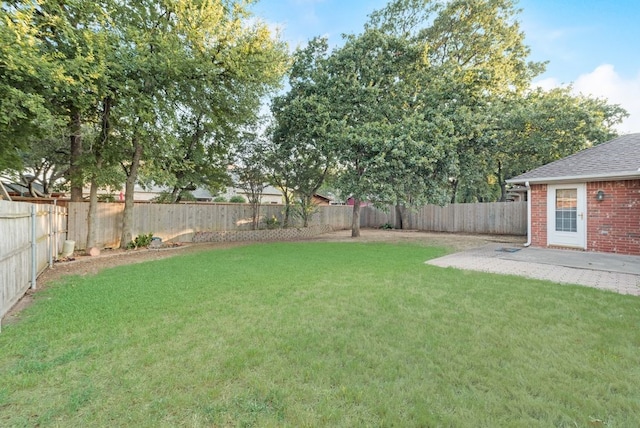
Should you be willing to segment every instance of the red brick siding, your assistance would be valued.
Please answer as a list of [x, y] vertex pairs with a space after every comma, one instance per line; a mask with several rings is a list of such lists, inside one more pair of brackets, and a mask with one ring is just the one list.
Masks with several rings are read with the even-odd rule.
[[531, 245], [538, 247], [547, 247], [547, 184], [538, 184], [536, 185], [531, 185]]
[[[626, 180], [622, 181], [594, 182], [587, 183], [587, 251], [592, 251], [636, 255], [640, 255], [640, 180]], [[532, 246], [547, 247], [547, 185], [531, 185], [531, 240]], [[604, 191], [605, 197], [603, 201], [596, 201], [596, 195], [599, 190]]]
[[[636, 255], [640, 255], [640, 180], [626, 180], [622, 181], [594, 182], [587, 183], [587, 250], [594, 251]], [[596, 195], [599, 190], [605, 191], [604, 201], [596, 201]]]

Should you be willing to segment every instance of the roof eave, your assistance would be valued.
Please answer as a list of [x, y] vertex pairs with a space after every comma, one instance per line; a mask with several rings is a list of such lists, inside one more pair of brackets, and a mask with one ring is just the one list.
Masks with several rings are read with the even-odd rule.
[[625, 172], [613, 174], [609, 173], [603, 174], [578, 175], [574, 176], [550, 177], [522, 178], [509, 179], [505, 181], [510, 184], [523, 184], [527, 183], [534, 184], [581, 182], [606, 181], [629, 180], [636, 179], [640, 179], [640, 171], [632, 171], [630, 172]]

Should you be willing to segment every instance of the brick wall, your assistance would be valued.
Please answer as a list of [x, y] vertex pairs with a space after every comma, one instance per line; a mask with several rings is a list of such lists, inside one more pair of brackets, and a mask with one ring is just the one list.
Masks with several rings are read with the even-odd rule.
[[547, 247], [547, 184], [536, 184], [531, 186], [531, 245], [538, 247]]
[[332, 227], [328, 225], [319, 225], [305, 228], [283, 228], [259, 230], [239, 231], [224, 231], [196, 232], [193, 238], [193, 242], [244, 242], [249, 241], [253, 242], [280, 241], [302, 239], [307, 239], [333, 231]]
[[[587, 250], [594, 251], [636, 255], [640, 255], [640, 180], [625, 180], [621, 181], [593, 182], [587, 184]], [[604, 200], [596, 201], [596, 193], [601, 190], [605, 192]]]
[[[593, 182], [587, 184], [587, 251], [592, 251], [636, 255], [640, 255], [640, 180], [626, 180], [622, 181]], [[531, 185], [532, 202], [531, 207], [532, 211], [531, 238], [532, 246], [541, 247], [547, 247], [547, 185]], [[596, 201], [596, 193], [601, 190], [605, 192], [605, 197], [603, 201]]]

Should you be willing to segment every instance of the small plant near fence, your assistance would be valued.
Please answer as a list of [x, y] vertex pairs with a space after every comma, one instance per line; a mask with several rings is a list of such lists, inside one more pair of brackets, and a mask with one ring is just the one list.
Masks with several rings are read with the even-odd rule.
[[280, 222], [276, 216], [274, 215], [273, 215], [269, 217], [265, 217], [263, 221], [264, 224], [267, 229], [276, 229], [280, 227]]
[[246, 203], [246, 199], [244, 197], [237, 195], [233, 196], [229, 199], [230, 204], [231, 203]]
[[394, 229], [394, 227], [389, 223], [385, 223], [378, 227], [381, 229], [388, 230]]
[[153, 238], [153, 233], [148, 233], [150, 234], [140, 234], [127, 244], [127, 249], [133, 249], [144, 248], [148, 247], [151, 243]]

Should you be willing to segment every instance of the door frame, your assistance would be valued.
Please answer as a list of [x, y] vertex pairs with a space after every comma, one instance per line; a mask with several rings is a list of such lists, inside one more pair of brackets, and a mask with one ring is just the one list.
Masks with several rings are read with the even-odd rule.
[[[585, 249], [587, 248], [587, 241], [586, 237], [587, 231], [587, 211], [586, 188], [586, 183], [570, 183], [566, 184], [547, 185], [547, 246], [556, 246], [571, 247]], [[576, 189], [576, 232], [566, 232], [556, 231], [556, 191], [562, 189]]]

